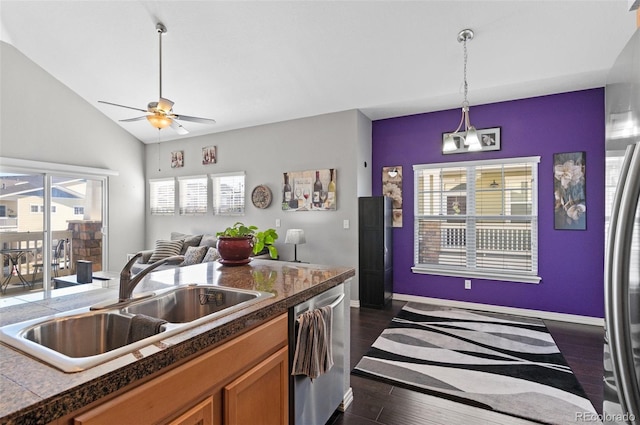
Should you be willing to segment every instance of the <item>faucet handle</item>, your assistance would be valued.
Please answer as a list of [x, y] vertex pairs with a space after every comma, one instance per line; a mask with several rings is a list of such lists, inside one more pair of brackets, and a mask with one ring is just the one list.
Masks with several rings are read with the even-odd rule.
[[121, 272], [121, 276], [130, 277], [131, 275], [131, 269], [133, 265], [137, 260], [139, 258], [143, 255], [140, 251], [139, 253], [135, 254], [126, 264], [123, 268]]

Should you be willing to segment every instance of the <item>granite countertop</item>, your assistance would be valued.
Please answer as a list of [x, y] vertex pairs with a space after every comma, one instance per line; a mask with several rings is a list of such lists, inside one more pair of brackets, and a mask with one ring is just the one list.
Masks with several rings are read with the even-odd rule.
[[[120, 357], [81, 372], [67, 373], [34, 359], [7, 345], [0, 344], [0, 424], [46, 424], [110, 394], [208, 349], [285, 312], [290, 308], [337, 285], [356, 274], [353, 268], [254, 259], [250, 264], [237, 267], [226, 267], [216, 262], [207, 263], [150, 273], [135, 290], [133, 294], [193, 283], [203, 283], [221, 286], [270, 292], [275, 296], [236, 312], [187, 330]], [[105, 301], [116, 300], [118, 296], [118, 280], [112, 280], [49, 291], [31, 293], [21, 296], [0, 299], [0, 326], [6, 325], [88, 306]]]

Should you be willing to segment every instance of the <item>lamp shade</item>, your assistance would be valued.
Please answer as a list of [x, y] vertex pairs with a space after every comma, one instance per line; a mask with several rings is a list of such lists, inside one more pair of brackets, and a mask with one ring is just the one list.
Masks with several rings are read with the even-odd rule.
[[285, 243], [288, 244], [304, 244], [306, 241], [305, 235], [303, 230], [301, 229], [289, 229], [286, 234]]
[[153, 127], [160, 129], [166, 128], [167, 127], [171, 125], [171, 118], [161, 114], [155, 114], [151, 115], [147, 115], [146, 117]]

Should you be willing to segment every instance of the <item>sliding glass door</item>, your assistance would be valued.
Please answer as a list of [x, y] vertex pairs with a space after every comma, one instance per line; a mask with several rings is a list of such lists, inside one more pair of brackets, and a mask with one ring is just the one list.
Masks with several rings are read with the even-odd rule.
[[11, 295], [23, 291], [49, 289], [74, 283], [74, 279], [66, 277], [76, 274], [77, 261], [89, 262], [93, 271], [103, 270], [106, 255], [105, 219], [107, 178], [73, 174], [53, 173], [31, 174], [0, 170], [0, 247], [3, 259], [0, 281], [3, 285], [2, 295]]

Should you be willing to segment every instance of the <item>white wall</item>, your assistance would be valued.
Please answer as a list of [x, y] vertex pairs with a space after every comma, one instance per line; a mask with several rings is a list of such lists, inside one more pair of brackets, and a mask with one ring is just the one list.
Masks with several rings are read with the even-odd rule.
[[[152, 249], [156, 239], [169, 238], [171, 231], [190, 233], [215, 233], [238, 221], [264, 228], [276, 226], [276, 219], [280, 219], [281, 227], [277, 228], [280, 238], [277, 244], [281, 259], [294, 259], [293, 246], [284, 244], [285, 231], [290, 228], [303, 228], [308, 243], [298, 246], [298, 259], [302, 261], [358, 268], [357, 197], [365, 190], [360, 187], [371, 188], [371, 122], [358, 111], [352, 110], [203, 136], [188, 138], [146, 146], [146, 170], [148, 178], [196, 175], [237, 171], [246, 171], [246, 215], [241, 217], [199, 216], [147, 216], [147, 246]], [[337, 177], [337, 211], [286, 212], [281, 210], [283, 172], [324, 169], [335, 168]], [[274, 196], [274, 202], [266, 209], [258, 209], [251, 204], [249, 196], [253, 188], [260, 184], [268, 185]], [[217, 164], [201, 165], [201, 151], [204, 146], [217, 146]], [[185, 167], [170, 169], [170, 151], [184, 150]], [[350, 291], [357, 298], [357, 278]], [[349, 229], [343, 229], [344, 219], [349, 221]]]
[[118, 176], [109, 178], [110, 217], [109, 247], [108, 258], [110, 270], [119, 270], [125, 262], [126, 254], [144, 248], [144, 225], [145, 219], [144, 198], [144, 145], [81, 98], [9, 44], [0, 41], [0, 156], [28, 160], [110, 169], [119, 172]]

